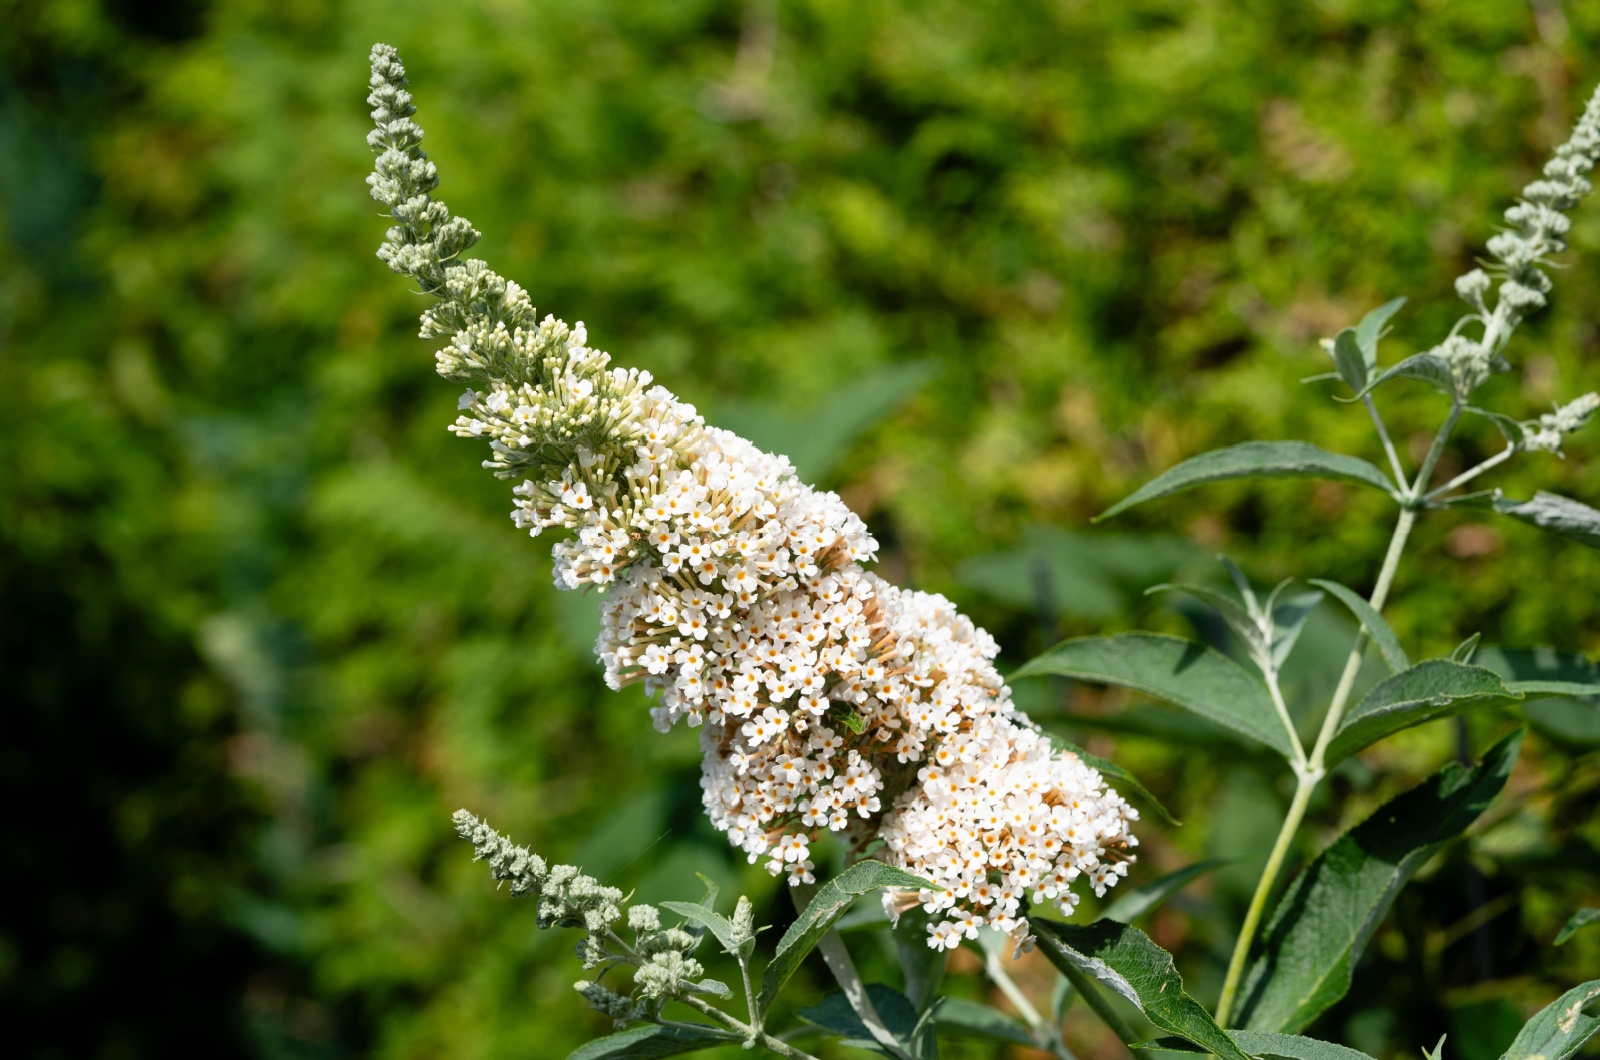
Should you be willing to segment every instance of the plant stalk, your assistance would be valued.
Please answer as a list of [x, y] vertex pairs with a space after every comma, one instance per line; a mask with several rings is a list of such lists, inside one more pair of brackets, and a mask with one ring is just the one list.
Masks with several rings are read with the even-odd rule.
[[819, 1060], [816, 1057], [759, 1029], [747, 1025], [712, 1005], [693, 995], [686, 995], [678, 999], [705, 1014], [719, 1020], [737, 1032], [746, 1040], [750, 1040], [790, 1060]]
[[1003, 968], [998, 951], [985, 947], [985, 972], [1016, 1009], [1036, 1039], [1037, 1044], [1061, 1060], [1075, 1060], [1074, 1055], [1066, 1046], [1059, 1027], [1045, 1020]]
[[[835, 930], [829, 929], [818, 942], [817, 948], [852, 1008], [875, 1040], [899, 1060], [915, 1060], [888, 1029], [874, 1005], [842, 939]], [[811, 901], [813, 892], [810, 887], [803, 885], [792, 889], [797, 910], [803, 913]]]
[[[1359, 630], [1308, 762], [1295, 764], [1296, 791], [1254, 892], [1233, 949], [1216, 1012], [1217, 1023], [1226, 1027], [1234, 1007], [1247, 959], [1265, 907], [1305, 813], [1312, 793], [1325, 774], [1325, 752], [1340, 726], [1360, 669], [1368, 637], [1365, 628]], [[1434, 441], [1406, 497], [1369, 603], [1380, 614], [1390, 592], [1406, 544], [1416, 521], [1418, 507], [1444, 448], [1461, 416], [1463, 404], [1457, 399]]]

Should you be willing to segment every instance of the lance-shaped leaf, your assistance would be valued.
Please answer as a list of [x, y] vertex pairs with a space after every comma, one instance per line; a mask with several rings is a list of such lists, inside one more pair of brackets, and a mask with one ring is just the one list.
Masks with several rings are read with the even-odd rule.
[[1319, 579], [1310, 579], [1311, 583], [1329, 592], [1349, 608], [1373, 641], [1391, 672], [1399, 672], [1410, 668], [1410, 662], [1395, 633], [1389, 625], [1364, 597], [1345, 586], [1335, 582]]
[[1164, 592], [1181, 592], [1200, 600], [1212, 608], [1234, 632], [1245, 646], [1252, 658], [1265, 660], [1268, 656], [1268, 647], [1259, 625], [1245, 604], [1214, 588], [1198, 585], [1171, 583], [1162, 583], [1146, 589], [1146, 595]]
[[1463, 411], [1479, 416], [1492, 422], [1505, 438], [1508, 443], [1519, 444], [1524, 441], [1527, 433], [1520, 422], [1509, 416], [1470, 405], [1464, 405]]
[[[842, 1036], [845, 1040], [843, 1044], [892, 1056], [882, 1043], [876, 1041], [843, 992], [833, 992], [816, 1005], [801, 1010], [796, 1014], [803, 1020]], [[889, 1032], [906, 1052], [920, 1055], [916, 1047], [920, 1029], [918, 1013], [905, 996], [888, 986], [875, 983], [866, 986], [868, 996]]]
[[941, 1033], [950, 1037], [967, 1038], [1024, 1045], [1038, 1049], [1039, 1044], [1025, 1025], [987, 1005], [955, 997], [944, 998], [935, 1014], [936, 1026]]
[[1271, 653], [1271, 666], [1275, 669], [1281, 669], [1297, 641], [1309, 615], [1324, 600], [1324, 593], [1314, 590], [1284, 597], [1283, 590], [1292, 583], [1287, 580], [1277, 587], [1269, 598], [1265, 607], [1272, 620]]
[[1215, 858], [1195, 863], [1160, 877], [1120, 896], [1106, 907], [1102, 914], [1102, 918], [1123, 923], [1130, 923], [1158, 906], [1168, 898], [1199, 877], [1227, 863], [1231, 859]]
[[1576, 1054], [1600, 1029], [1600, 1017], [1592, 1012], [1600, 1000], [1600, 980], [1593, 980], [1572, 989], [1537, 1013], [1522, 1029], [1500, 1060], [1566, 1060]]
[[1442, 659], [1428, 661], [1396, 674], [1374, 686], [1343, 720], [1327, 750], [1325, 760], [1330, 766], [1394, 733], [1442, 717], [1459, 714], [1475, 706], [1491, 702], [1508, 702], [1522, 699], [1524, 695], [1512, 689], [1492, 670]]
[[1175, 827], [1181, 826], [1182, 822], [1173, 817], [1170, 813], [1145, 787], [1131, 772], [1116, 763], [1092, 754], [1077, 745], [1052, 734], [1049, 738], [1054, 747], [1076, 755], [1086, 764], [1097, 770], [1104, 777], [1117, 782], [1114, 786], [1124, 793], [1131, 792], [1152, 809], [1167, 823]]
[[1368, 486], [1393, 496], [1394, 487], [1379, 469], [1367, 461], [1346, 455], [1329, 452], [1309, 443], [1297, 441], [1246, 442], [1203, 454], [1176, 465], [1097, 517], [1096, 521], [1108, 518], [1140, 503], [1208, 483], [1233, 479], [1303, 477], [1338, 480]]
[[[1347, 1047], [1299, 1035], [1241, 1030], [1230, 1030], [1229, 1034], [1239, 1046], [1252, 1056], [1264, 1058], [1284, 1058], [1288, 1060], [1374, 1060], [1369, 1055]], [[1148, 1044], [1152, 1048], [1186, 1052], [1202, 1052], [1191, 1043], [1179, 1038], [1164, 1038]]]
[[661, 907], [684, 918], [688, 922], [710, 931], [722, 946], [725, 952], [731, 955], [737, 953], [740, 947], [734, 940], [733, 925], [728, 919], [701, 904], [671, 901], [660, 902]]
[[929, 889], [932, 883], [911, 874], [876, 861], [858, 862], [820, 887], [810, 902], [777, 944], [775, 954], [764, 970], [759, 999], [760, 1010], [767, 1011], [781, 989], [804, 959], [845, 911], [859, 896], [884, 887], [912, 890]]
[[1245, 1060], [1247, 1054], [1218, 1026], [1207, 1011], [1186, 992], [1169, 953], [1136, 928], [1104, 918], [1084, 927], [1034, 918], [1029, 922], [1046, 957], [1059, 966], [1066, 965], [1095, 979], [1136, 1005], [1149, 1021], [1161, 1030], [1185, 1039], [1225, 1060]]
[[1248, 1030], [1296, 1033], [1347, 993], [1354, 965], [1400, 889], [1429, 857], [1459, 836], [1488, 807], [1510, 774], [1524, 732], [1520, 729], [1493, 746], [1478, 765], [1468, 768], [1452, 763], [1420, 785], [1394, 798], [1336, 841], [1295, 879], [1278, 903], [1254, 959], [1245, 975], [1239, 1021]]
[[1395, 365], [1372, 377], [1367, 384], [1350, 399], [1338, 399], [1352, 401], [1366, 396], [1377, 387], [1394, 378], [1409, 378], [1422, 381], [1446, 393], [1452, 393], [1454, 384], [1449, 365], [1441, 358], [1429, 353], [1419, 353], [1406, 358]]
[[1563, 927], [1554, 940], [1554, 945], [1562, 945], [1586, 926], [1600, 922], [1600, 908], [1586, 907], [1578, 910]]
[[717, 1028], [707, 1025], [702, 1029], [695, 1025], [678, 1025], [670, 1027], [652, 1025], [634, 1028], [591, 1041], [569, 1054], [568, 1060], [650, 1060], [728, 1044], [740, 1040]]
[[1492, 511], [1557, 534], [1593, 548], [1600, 548], [1600, 511], [1576, 500], [1560, 495], [1541, 491], [1528, 501], [1516, 501], [1506, 497], [1498, 490], [1456, 497], [1445, 503], [1449, 506]]
[[1406, 302], [1406, 298], [1402, 296], [1394, 299], [1372, 310], [1365, 315], [1355, 330], [1355, 340], [1362, 354], [1368, 372], [1375, 370], [1377, 361], [1377, 344], [1383, 333], [1383, 328], [1394, 315]]
[[1027, 663], [1011, 676], [1011, 681], [1048, 673], [1099, 683], [1120, 685], [1168, 701], [1269, 746], [1286, 757], [1292, 756], [1288, 737], [1264, 684], [1222, 653], [1198, 643], [1164, 635], [1136, 633], [1105, 637], [1092, 637], [1066, 641]]
[[1364, 392], [1371, 368], [1357, 339], [1356, 329], [1345, 328], [1335, 336], [1332, 353], [1339, 375], [1352, 391], [1359, 393]]
[[1504, 678], [1509, 688], [1529, 698], [1545, 696], [1600, 696], [1600, 666], [1584, 655], [1547, 648], [1515, 648], [1488, 646], [1479, 649], [1474, 659], [1474, 664], [1492, 670]]

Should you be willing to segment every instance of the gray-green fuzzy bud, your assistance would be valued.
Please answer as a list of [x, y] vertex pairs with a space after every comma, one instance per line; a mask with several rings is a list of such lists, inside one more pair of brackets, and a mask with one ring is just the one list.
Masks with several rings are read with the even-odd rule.
[[1559, 408], [1554, 412], [1545, 414], [1536, 422], [1524, 424], [1525, 437], [1523, 448], [1527, 450], [1560, 453], [1564, 436], [1572, 433], [1587, 425], [1600, 409], [1600, 394], [1589, 393]]

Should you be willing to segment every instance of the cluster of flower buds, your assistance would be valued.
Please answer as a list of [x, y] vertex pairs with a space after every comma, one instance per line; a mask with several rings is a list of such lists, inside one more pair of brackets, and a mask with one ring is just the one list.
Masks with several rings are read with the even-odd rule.
[[[1015, 707], [994, 663], [998, 646], [940, 595], [899, 590], [865, 569], [878, 544], [838, 497], [798, 482], [788, 461], [714, 427], [643, 372], [610, 368], [608, 355], [589, 347], [585, 327], [537, 317], [524, 292], [476, 261], [452, 264], [439, 241], [472, 231], [429, 197], [437, 178], [421, 151], [401, 68], [391, 48], [373, 54], [374, 148], [380, 152], [372, 192], [396, 217], [382, 258], [441, 300], [424, 318], [423, 335], [448, 339], [436, 358], [441, 375], [478, 384], [462, 396], [454, 432], [490, 443], [489, 469], [519, 479], [513, 520], [534, 535], [552, 527], [571, 534], [554, 547], [556, 585], [606, 591], [598, 653], [613, 688], [639, 680], [660, 697], [652, 716], [663, 731], [679, 721], [701, 729], [703, 800], [710, 818], [747, 856], [797, 884], [814, 880], [811, 847], [824, 833], [838, 833], [860, 853], [881, 843], [892, 862], [931, 881], [919, 898], [932, 914], [930, 946], [953, 946], [986, 924], [1024, 935], [1023, 902], [1050, 903], [1069, 913], [1077, 900], [1068, 886], [1082, 875], [1100, 895], [1126, 872], [1136, 812], [1074, 753], [1059, 753]], [[651, 976], [693, 977], [664, 964]]]
[[[623, 909], [621, 891], [603, 886], [571, 865], [546, 866], [545, 860], [512, 842], [464, 809], [453, 816], [459, 834], [474, 846], [474, 860], [488, 861], [493, 879], [509, 883], [512, 895], [537, 900], [539, 927], [575, 927], [585, 933], [576, 950], [586, 969], [606, 969], [619, 965], [633, 966], [633, 990], [624, 996], [595, 981], [578, 982], [575, 987], [598, 1010], [616, 1020], [619, 1027], [658, 1011], [665, 1001], [695, 992], [724, 996], [729, 992], [725, 984], [705, 979], [703, 966], [692, 956], [701, 939], [679, 927], [662, 927], [659, 910], [643, 903]], [[625, 921], [632, 940], [628, 941], [616, 930]], [[741, 908], [749, 920], [747, 901]]]
[[[1593, 188], [1588, 176], [1600, 160], [1600, 93], [1597, 89], [1567, 142], [1558, 147], [1540, 177], [1524, 187], [1520, 201], [1505, 212], [1507, 228], [1490, 239], [1486, 247], [1494, 260], [1491, 270], [1501, 276], [1498, 294], [1492, 307], [1487, 299], [1494, 281], [1484, 269], [1474, 269], [1456, 279], [1456, 291], [1475, 311], [1460, 322], [1445, 341], [1428, 352], [1448, 365], [1457, 393], [1465, 397], [1495, 373], [1509, 368], [1501, 353], [1521, 320], [1545, 305], [1552, 281], [1541, 267], [1554, 254], [1565, 250], [1570, 221], [1566, 215]], [[1476, 322], [1482, 326], [1481, 336], [1475, 340], [1462, 333], [1463, 325]]]
[[1549, 413], [1544, 414], [1537, 421], [1523, 425], [1524, 436], [1522, 447], [1527, 450], [1560, 453], [1564, 436], [1575, 432], [1585, 426], [1600, 409], [1600, 394], [1588, 393]]

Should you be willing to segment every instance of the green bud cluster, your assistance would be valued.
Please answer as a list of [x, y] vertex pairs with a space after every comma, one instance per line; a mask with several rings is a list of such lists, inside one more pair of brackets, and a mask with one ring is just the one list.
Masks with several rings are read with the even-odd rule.
[[[659, 910], [645, 903], [624, 908], [622, 892], [583, 874], [575, 865], [547, 865], [543, 858], [516, 844], [463, 808], [452, 816], [459, 835], [474, 846], [474, 860], [487, 861], [493, 879], [509, 883], [512, 896], [536, 899], [540, 928], [571, 927], [585, 932], [576, 950], [585, 968], [606, 971], [618, 966], [634, 967], [632, 991], [625, 995], [595, 981], [580, 981], [575, 988], [599, 1011], [616, 1020], [619, 1026], [657, 1013], [665, 1001], [695, 993], [729, 996], [728, 986], [706, 978], [703, 966], [692, 956], [701, 939], [680, 927], [663, 927]], [[742, 897], [734, 923], [742, 916], [746, 932], [754, 938], [750, 902]], [[616, 928], [623, 925], [633, 934], [631, 943], [618, 934]]]
[[[493, 455], [483, 464], [502, 478], [529, 476], [537, 484], [571, 474], [591, 482], [597, 494], [622, 487], [623, 470], [641, 439], [640, 422], [651, 380], [646, 371], [609, 369], [609, 354], [589, 348], [582, 322], [571, 327], [548, 314], [542, 321], [525, 291], [477, 259], [460, 259], [481, 238], [478, 230], [432, 195], [438, 184], [438, 172], [421, 147], [423, 131], [411, 117], [416, 113], [403, 67], [394, 48], [380, 43], [372, 48], [369, 103], [374, 126], [366, 139], [378, 157], [367, 181], [374, 199], [386, 206], [394, 222], [377, 254], [393, 271], [410, 278], [438, 302], [422, 314], [421, 337], [446, 340], [436, 354], [436, 371], [447, 379], [487, 384], [466, 394], [460, 408], [473, 414], [459, 418], [451, 430], [489, 442]], [[540, 497], [545, 508], [554, 507], [554, 497]]]
[[1524, 439], [1522, 447], [1526, 450], [1560, 453], [1564, 436], [1583, 428], [1600, 409], [1600, 394], [1589, 393], [1543, 416], [1536, 422], [1523, 425]]
[[[1457, 393], [1464, 398], [1496, 372], [1510, 368], [1501, 352], [1523, 318], [1545, 306], [1552, 283], [1544, 268], [1550, 256], [1565, 250], [1570, 221], [1567, 215], [1593, 187], [1589, 175], [1600, 160], [1600, 92], [1595, 91], [1567, 142], [1558, 147], [1539, 178], [1526, 186], [1519, 201], [1504, 213], [1508, 229], [1497, 234], [1486, 243], [1493, 262], [1488, 271], [1476, 268], [1456, 279], [1456, 292], [1474, 311], [1458, 323], [1446, 340], [1428, 352], [1448, 366]], [[1461, 328], [1475, 321], [1484, 329], [1477, 340], [1461, 334]], [[1499, 291], [1490, 306], [1491, 271], [1500, 275]]]

